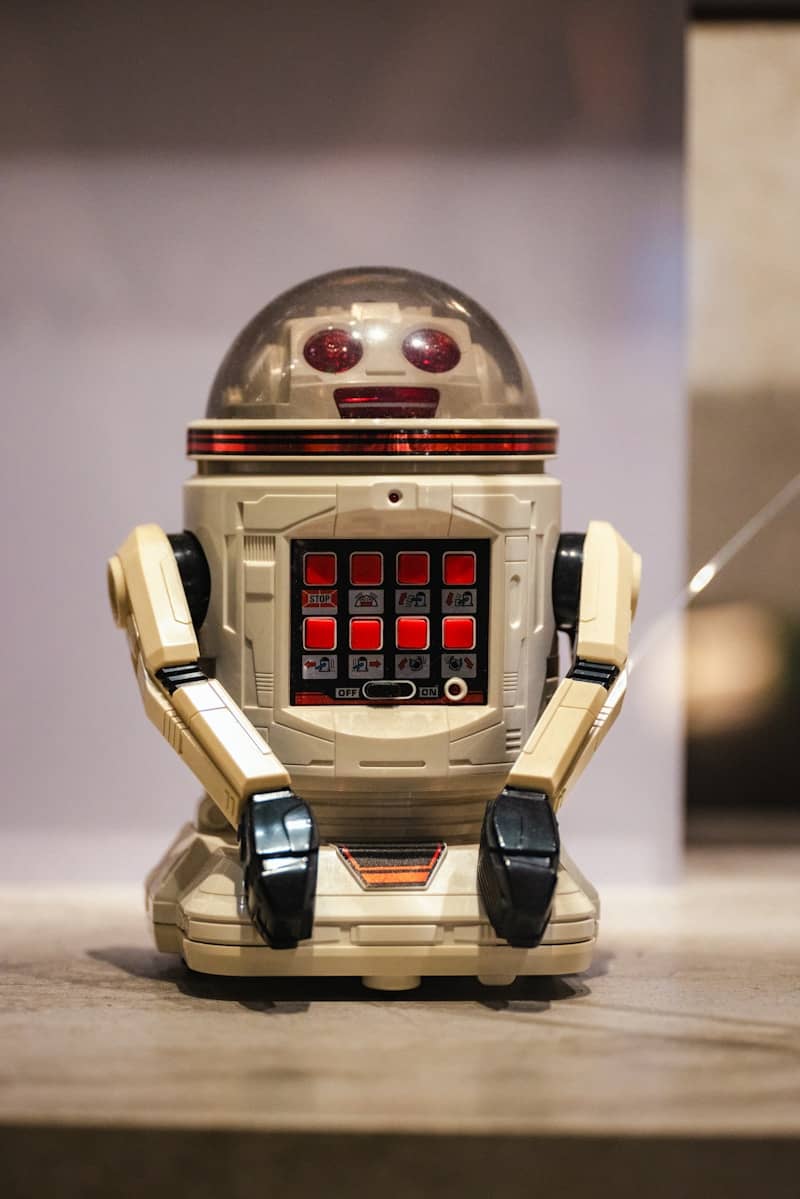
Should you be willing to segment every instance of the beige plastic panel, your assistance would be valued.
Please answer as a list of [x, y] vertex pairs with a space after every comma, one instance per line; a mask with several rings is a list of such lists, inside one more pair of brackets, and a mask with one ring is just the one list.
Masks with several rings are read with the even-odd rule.
[[[584, 972], [591, 963], [595, 940], [563, 945], [541, 945], [535, 950], [520, 950], [505, 946], [439, 946], [422, 949], [405, 946], [351, 946], [302, 944], [296, 949], [278, 953], [253, 947], [216, 945], [194, 941], [184, 936], [180, 940], [180, 952], [190, 969], [222, 976], [321, 977], [360, 976], [368, 986], [389, 991], [393, 977], [403, 980], [400, 989], [416, 986], [423, 976], [472, 976], [486, 980], [495, 976], [508, 986], [517, 976], [574, 974]], [[170, 933], [155, 939], [170, 952], [177, 939]]]
[[241, 869], [233, 840], [183, 829], [148, 881], [147, 896], [157, 946], [173, 952], [179, 948], [192, 968], [218, 974], [265, 975], [339, 975], [384, 978], [388, 986], [417, 975], [484, 975], [509, 981], [518, 974], [546, 974], [579, 971], [588, 967], [596, 937], [598, 909], [595, 895], [566, 857], [559, 872], [553, 914], [541, 946], [534, 950], [514, 949], [497, 939], [487, 920], [476, 890], [477, 846], [450, 847], [427, 890], [386, 893], [364, 891], [333, 848], [323, 847], [320, 852], [316, 915], [312, 938], [291, 951], [273, 951], [262, 942], [244, 911]]
[[193, 735], [242, 798], [261, 790], [274, 790], [290, 786], [289, 775], [256, 730], [236, 706], [218, 680], [210, 680], [180, 687], [172, 697], [175, 708]]
[[589, 524], [585, 541], [576, 652], [580, 658], [612, 664], [621, 669], [627, 660], [632, 616], [638, 594], [642, 561], [609, 523], [596, 521]]
[[213, 844], [208, 837], [198, 836], [198, 829], [188, 822], [180, 831], [168, 853], [156, 867], [149, 872], [145, 885], [146, 896], [150, 897], [150, 913], [155, 925], [175, 924], [178, 919], [178, 902], [180, 897], [208, 867], [214, 852]]
[[[200, 475], [185, 488], [185, 525], [199, 536], [212, 570], [212, 603], [200, 636], [202, 655], [214, 658], [216, 676], [286, 764], [297, 792], [313, 800], [323, 836], [396, 833], [427, 836], [436, 820], [440, 837], [466, 839], [478, 830], [483, 804], [500, 790], [508, 769], [539, 714], [553, 624], [549, 595], [552, 563], [559, 532], [560, 484], [544, 475], [463, 475], [423, 477], [390, 474], [371, 476], [294, 476]], [[290, 543], [293, 538], [372, 537], [458, 537], [488, 537], [492, 542], [489, 704], [481, 707], [292, 707], [289, 703]], [[393, 490], [402, 493], [400, 504], [387, 500]], [[511, 737], [506, 736], [506, 716], [512, 723]], [[431, 803], [446, 805], [431, 812]]]
[[574, 680], [564, 680], [559, 686], [508, 776], [508, 785], [527, 789], [544, 791], [551, 799], [558, 795], [567, 775], [605, 700], [606, 692], [602, 686]]
[[[334, 536], [345, 538], [370, 537], [416, 537], [445, 538], [450, 535], [452, 527], [452, 483], [448, 478], [394, 479], [381, 476], [377, 478], [359, 477], [340, 480], [337, 489], [337, 511]], [[401, 495], [399, 503], [393, 503], [388, 497], [393, 491]]]
[[[480, 925], [461, 925], [452, 927], [451, 936], [446, 940], [447, 929], [441, 924], [423, 924], [374, 923], [349, 926], [346, 936], [339, 926], [327, 926], [317, 923], [314, 929], [313, 940], [316, 945], [356, 945], [400, 945], [409, 948], [431, 945], [454, 945], [471, 946], [495, 943], [487, 938], [483, 939], [485, 930]], [[216, 945], [238, 945], [264, 948], [264, 942], [252, 923], [207, 920], [185, 917], [182, 924], [183, 930], [189, 939]], [[592, 917], [584, 920], [575, 920], [548, 927], [542, 945], [572, 944], [590, 941], [596, 936], [596, 920]]]
[[109, 588], [115, 620], [119, 623], [124, 613], [133, 612], [143, 655], [148, 670], [153, 673], [166, 666], [186, 664], [197, 659], [199, 650], [174, 554], [166, 535], [156, 524], [148, 524], [134, 529], [109, 564]]
[[243, 804], [243, 795], [235, 790], [192, 734], [163, 691], [148, 673], [141, 658], [136, 663], [137, 678], [146, 714], [172, 748], [181, 756], [233, 827], [237, 827]]
[[107, 562], [107, 577], [109, 601], [111, 606], [112, 614], [115, 624], [123, 629], [130, 614], [128, 594], [123, 570], [119, 557], [115, 555]]
[[604, 699], [603, 705], [563, 780], [559, 792], [552, 797], [554, 808], [558, 810], [568, 791], [573, 787], [589, 764], [599, 746], [608, 734], [621, 711], [627, 684], [627, 673], [623, 672]]

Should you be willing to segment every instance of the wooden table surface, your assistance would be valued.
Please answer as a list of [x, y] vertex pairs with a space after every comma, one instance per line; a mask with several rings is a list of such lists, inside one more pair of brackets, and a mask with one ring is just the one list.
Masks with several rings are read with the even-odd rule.
[[800, 849], [704, 849], [690, 854], [686, 879], [677, 889], [606, 890], [597, 960], [586, 977], [521, 980], [509, 989], [489, 989], [469, 980], [427, 980], [416, 993], [371, 993], [352, 980], [223, 980], [188, 974], [178, 961], [151, 949], [139, 892], [126, 889], [0, 891], [0, 950], [3, 962], [0, 1044], [0, 1175], [11, 1178], [12, 1194], [103, 1195], [140, 1194], [243, 1195], [277, 1185], [282, 1198], [315, 1190], [344, 1195], [380, 1186], [382, 1195], [432, 1194], [457, 1188], [459, 1195], [528, 1195], [545, 1185], [564, 1196], [592, 1188], [599, 1194], [739, 1196], [768, 1187], [771, 1196], [800, 1192]]

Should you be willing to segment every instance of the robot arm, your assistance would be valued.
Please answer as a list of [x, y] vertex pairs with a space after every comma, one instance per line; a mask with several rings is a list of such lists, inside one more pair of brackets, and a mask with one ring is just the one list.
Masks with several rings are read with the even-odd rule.
[[554, 596], [558, 626], [572, 635], [575, 655], [573, 666], [559, 686], [536, 725], [509, 774], [507, 787], [544, 793], [557, 812], [569, 786], [576, 779], [588, 756], [587, 748], [592, 754], [612, 725], [622, 703], [615, 705], [608, 719], [593, 728], [606, 702], [608, 692], [626, 666], [631, 624], [638, 597], [642, 561], [608, 522], [591, 522], [581, 550], [580, 539], [565, 538], [566, 548], [557, 561], [554, 582]]
[[143, 525], [134, 530], [108, 564], [109, 595], [116, 624], [127, 629], [131, 654], [146, 712], [161, 733], [186, 762], [238, 833], [248, 909], [262, 936], [275, 948], [289, 948], [312, 933], [319, 838], [312, 812], [291, 790], [289, 775], [264, 740], [217, 679], [209, 679], [198, 665], [199, 649], [194, 627], [202, 625], [209, 598], [208, 568], [198, 542], [188, 534], [169, 539], [157, 525]]
[[182, 756], [235, 829], [239, 824], [245, 803], [253, 793], [286, 790], [290, 784], [288, 773], [218, 680], [208, 678], [198, 666], [199, 649], [192, 615], [201, 625], [208, 602], [208, 587], [194, 585], [187, 571], [188, 588], [184, 587], [178, 561], [185, 563], [190, 548], [187, 537], [170, 540], [158, 526], [151, 524], [135, 528], [108, 565], [109, 593], [116, 624], [127, 629], [133, 664], [147, 715], [178, 754]]
[[641, 562], [610, 524], [592, 521], [585, 538], [562, 537], [554, 577], [554, 602], [557, 624], [572, 635], [575, 653], [573, 666], [552, 697], [511, 770], [503, 793], [487, 806], [479, 854], [479, 888], [494, 931], [513, 945], [532, 947], [538, 945], [547, 926], [556, 887], [560, 847], [555, 813], [568, 789], [611, 726], [621, 704], [609, 707], [603, 718], [608, 692], [626, 666], [631, 622], [638, 596]]

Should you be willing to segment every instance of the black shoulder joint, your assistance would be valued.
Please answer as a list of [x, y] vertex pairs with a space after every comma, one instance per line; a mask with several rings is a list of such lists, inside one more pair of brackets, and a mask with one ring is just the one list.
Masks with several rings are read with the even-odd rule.
[[171, 696], [180, 687], [193, 683], [208, 681], [205, 673], [199, 669], [197, 663], [171, 667], [165, 667], [156, 672], [156, 678]]
[[579, 611], [585, 534], [563, 533], [559, 538], [554, 567], [552, 589], [552, 595], [556, 626], [560, 630], [573, 633], [577, 627]]
[[205, 619], [209, 605], [211, 585], [208, 563], [200, 543], [196, 536], [188, 531], [167, 536], [174, 553], [195, 630], [199, 630]]
[[577, 658], [574, 664], [567, 674], [567, 678], [579, 681], [594, 683], [601, 685], [608, 691], [611, 687], [619, 674], [619, 669], [614, 665], [592, 661], [587, 659]]

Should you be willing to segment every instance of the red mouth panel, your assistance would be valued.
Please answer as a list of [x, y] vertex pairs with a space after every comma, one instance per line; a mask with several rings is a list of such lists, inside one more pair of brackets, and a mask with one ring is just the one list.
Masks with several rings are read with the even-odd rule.
[[334, 390], [334, 397], [339, 414], [343, 418], [432, 418], [438, 408], [439, 390], [434, 388], [382, 386], [378, 387], [342, 387]]

